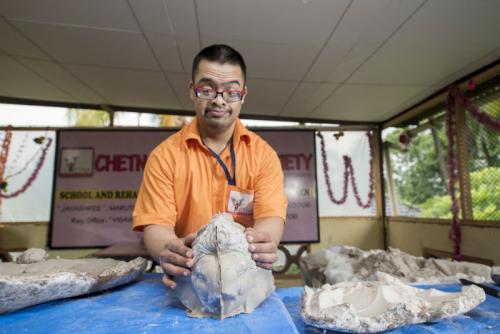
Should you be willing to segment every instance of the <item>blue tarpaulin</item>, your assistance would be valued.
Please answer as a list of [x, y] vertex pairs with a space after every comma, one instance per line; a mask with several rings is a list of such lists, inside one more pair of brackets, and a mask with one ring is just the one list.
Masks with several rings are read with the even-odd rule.
[[[222, 320], [203, 318], [189, 318], [180, 304], [171, 297], [161, 282], [161, 276], [157, 274], [147, 274], [141, 281], [106, 292], [51, 302], [17, 311], [9, 314], [0, 315], [0, 333], [157, 333], [256, 333], [260, 334], [303, 333], [325, 333], [324, 331], [305, 324], [300, 317], [300, 299], [302, 287], [279, 289], [251, 314], [243, 314]], [[406, 326], [386, 332], [391, 334], [466, 333], [500, 333], [500, 299], [487, 295], [486, 301], [476, 308], [466, 314], [437, 322]], [[430, 287], [450, 292], [460, 291], [461, 286], [457, 284], [420, 286], [424, 288]]]
[[293, 322], [280, 298], [274, 293], [251, 314], [242, 314], [222, 320], [207, 318], [191, 318], [186, 315], [186, 310], [172, 297], [167, 293], [167, 289], [162, 284], [160, 275], [148, 274], [139, 282], [102, 293], [51, 302], [17, 311], [9, 314], [0, 315], [0, 333], [10, 334], [31, 333], [159, 333], [215, 333], [274, 333], [297, 333]]

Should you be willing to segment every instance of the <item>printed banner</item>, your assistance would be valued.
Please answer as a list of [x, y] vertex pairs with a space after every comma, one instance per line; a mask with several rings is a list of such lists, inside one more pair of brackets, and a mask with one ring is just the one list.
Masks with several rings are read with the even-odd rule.
[[[174, 132], [163, 130], [59, 130], [57, 139], [56, 170], [51, 221], [51, 248], [97, 247], [130, 242], [138, 242], [142, 235], [132, 231], [132, 212], [149, 152]], [[319, 229], [317, 201], [315, 154], [315, 140], [313, 131], [266, 131], [257, 131], [277, 152], [285, 175], [285, 185], [289, 203], [283, 242], [319, 242]]]

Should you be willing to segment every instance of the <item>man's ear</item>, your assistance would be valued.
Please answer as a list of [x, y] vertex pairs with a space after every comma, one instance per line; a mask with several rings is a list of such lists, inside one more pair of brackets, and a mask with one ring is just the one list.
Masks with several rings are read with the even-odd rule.
[[244, 104], [245, 100], [246, 97], [248, 93], [248, 89], [246, 85], [244, 88], [245, 89], [245, 93], [241, 101], [241, 104]]
[[188, 84], [189, 95], [191, 100], [194, 100], [194, 91], [193, 89], [194, 85], [192, 80], [190, 80]]

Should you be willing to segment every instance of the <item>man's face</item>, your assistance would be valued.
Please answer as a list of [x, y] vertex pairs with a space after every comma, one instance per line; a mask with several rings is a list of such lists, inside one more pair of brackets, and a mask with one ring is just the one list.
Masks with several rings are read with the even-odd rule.
[[223, 64], [202, 60], [199, 64], [193, 81], [189, 83], [190, 98], [193, 100], [197, 119], [200, 127], [217, 132], [223, 132], [233, 125], [240, 113], [241, 106], [244, 102], [244, 95], [241, 101], [233, 102], [226, 102], [219, 93], [214, 99], [208, 100], [198, 98], [194, 92], [194, 88], [212, 89], [218, 92], [227, 91], [246, 91], [243, 75], [240, 66], [227, 63]]

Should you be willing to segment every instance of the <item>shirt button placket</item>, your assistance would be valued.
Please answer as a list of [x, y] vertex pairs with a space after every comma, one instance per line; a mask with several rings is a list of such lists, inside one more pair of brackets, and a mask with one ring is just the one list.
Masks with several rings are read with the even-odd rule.
[[213, 169], [212, 178], [212, 205], [214, 213], [218, 213], [219, 209], [219, 202], [218, 204], [219, 193], [220, 185], [219, 187], [220, 179], [220, 175], [221, 171], [220, 170], [222, 169], [219, 165], [217, 161], [215, 161], [215, 164]]

